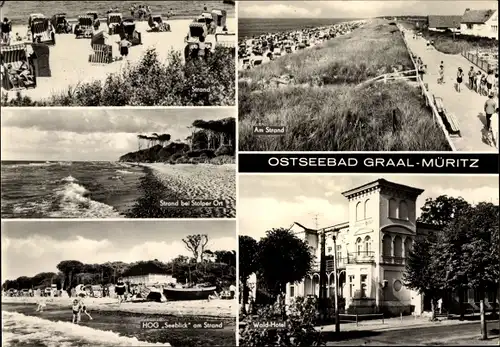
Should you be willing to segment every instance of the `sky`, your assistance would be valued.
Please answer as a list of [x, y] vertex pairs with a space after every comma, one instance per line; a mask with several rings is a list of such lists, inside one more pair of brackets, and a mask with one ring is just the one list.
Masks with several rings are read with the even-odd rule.
[[445, 175], [437, 176], [423, 175], [419, 176], [395, 175], [359, 175], [353, 176], [341, 175], [249, 175], [243, 174], [239, 176], [238, 229], [240, 235], [248, 235], [258, 240], [265, 236], [265, 232], [273, 228], [290, 227], [295, 221], [307, 227], [315, 228], [315, 217], [317, 213], [318, 227], [321, 228], [348, 221], [348, 200], [340, 193], [353, 188], [383, 178], [389, 181], [425, 190], [417, 200], [417, 218], [420, 214], [420, 209], [425, 202], [426, 198], [434, 198], [441, 195], [446, 195], [456, 197], [460, 196], [470, 203], [477, 203], [483, 201], [498, 203], [499, 187], [498, 176], [453, 176]]
[[196, 221], [180, 221], [159, 220], [161, 221], [22, 221], [12, 221], [2, 222], [1, 245], [2, 282], [22, 276], [32, 276], [41, 272], [57, 272], [56, 265], [63, 260], [77, 260], [87, 263], [103, 263], [109, 261], [117, 261], [130, 262], [156, 259], [166, 262], [180, 255], [191, 256], [181, 239], [192, 234], [207, 234], [209, 238], [207, 249], [212, 251], [221, 250], [236, 250], [236, 222], [230, 220]]
[[206, 120], [219, 119], [234, 116], [234, 110], [229, 108], [205, 109], [87, 109], [14, 109], [10, 108], [2, 110], [1, 125], [1, 160], [79, 161], [116, 161], [120, 156], [129, 152], [138, 150], [137, 134], [150, 135], [154, 133], [169, 133], [174, 141], [178, 139], [182, 141], [192, 133], [189, 127], [194, 120], [201, 119]]
[[383, 1], [356, 1], [352, 0], [336, 1], [240, 1], [238, 4], [238, 16], [241, 18], [369, 18], [381, 16], [414, 15], [459, 15], [463, 14], [466, 8], [475, 9], [497, 9], [499, 4], [495, 1], [483, 1], [479, 0], [469, 1], [413, 1], [409, 0], [397, 1], [393, 0]]

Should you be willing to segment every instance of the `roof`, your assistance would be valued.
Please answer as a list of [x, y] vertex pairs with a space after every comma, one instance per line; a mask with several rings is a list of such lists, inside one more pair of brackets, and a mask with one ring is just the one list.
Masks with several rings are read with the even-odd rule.
[[384, 179], [380, 179], [370, 182], [358, 187], [342, 192], [342, 195], [348, 198], [364, 193], [368, 191], [383, 187], [390, 188], [405, 192], [415, 196], [422, 194], [424, 190], [388, 181]]
[[487, 22], [493, 15], [496, 11], [497, 10], [489, 9], [487, 10], [466, 10], [463, 16], [462, 15], [461, 23], [468, 24], [481, 24]]
[[431, 15], [429, 16], [428, 17], [428, 24], [429, 28], [460, 28], [460, 24], [461, 22], [462, 16], [450, 16]]

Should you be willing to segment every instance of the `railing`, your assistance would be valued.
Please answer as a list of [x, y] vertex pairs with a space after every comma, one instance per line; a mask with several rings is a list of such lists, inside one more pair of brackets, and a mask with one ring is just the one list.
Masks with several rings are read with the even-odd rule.
[[[438, 123], [441, 128], [450, 147], [453, 152], [457, 151], [455, 146], [452, 141], [447, 129], [440, 115], [435, 106], [434, 101], [432, 97], [428, 91], [426, 84], [424, 84], [422, 80], [418, 74], [418, 68], [414, 59], [411, 51], [409, 48], [408, 43], [405, 36], [402, 34], [402, 38], [414, 66], [417, 71], [417, 75], [416, 78], [422, 92], [422, 94], [425, 98], [426, 102], [426, 106], [430, 106], [433, 114], [434, 121]], [[402, 32], [402, 29], [399, 25], [398, 27]]]
[[383, 313], [379, 314], [339, 314], [339, 320], [340, 322], [353, 323], [355, 322], [358, 327], [361, 320], [367, 320], [366, 318], [370, 319], [370, 320], [378, 318], [382, 320], [382, 324], [385, 324], [384, 318], [384, 314]]
[[469, 51], [463, 51], [462, 54], [466, 59], [487, 73], [492, 70], [494, 71], [498, 71], [498, 56], [495, 60], [495, 57], [491, 57], [490, 61], [486, 60], [488, 59], [483, 59], [484, 55], [482, 57], [478, 52], [474, 53], [473, 53]]
[[406, 258], [398, 256], [383, 256], [385, 255], [381, 256], [381, 262], [387, 264], [393, 264], [402, 265], [406, 264]]

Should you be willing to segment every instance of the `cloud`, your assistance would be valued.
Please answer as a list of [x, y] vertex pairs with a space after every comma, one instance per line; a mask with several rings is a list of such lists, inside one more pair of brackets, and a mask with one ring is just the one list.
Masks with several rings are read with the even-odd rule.
[[245, 18], [368, 18], [380, 16], [403, 15], [453, 15], [462, 14], [466, 8], [477, 9], [494, 8], [498, 8], [497, 2], [493, 1], [455, 1], [452, 8], [449, 1], [411, 1], [407, 0], [401, 1], [365, 1], [345, 0], [342, 1], [241, 1], [238, 6], [239, 17]]
[[239, 229], [238, 231], [240, 235], [248, 235], [258, 240], [265, 236], [265, 232], [273, 228], [288, 228], [294, 221], [315, 228], [314, 222], [315, 215], [317, 215], [319, 227], [323, 227], [342, 222], [347, 218], [348, 207], [347, 204], [335, 204], [324, 198], [317, 198], [313, 197], [299, 196], [291, 200], [282, 200], [272, 197], [250, 198], [240, 197], [238, 207]]
[[[122, 249], [116, 246], [108, 239], [94, 240], [79, 236], [69, 240], [58, 240], [45, 236], [35, 235], [24, 239], [2, 238], [2, 282], [6, 279], [14, 279], [20, 276], [32, 276], [41, 272], [57, 272], [56, 265], [63, 260], [78, 260], [85, 263], [103, 263], [109, 261], [118, 261], [131, 262], [156, 259], [166, 262], [180, 255], [190, 256], [191, 254], [180, 240], [169, 243], [160, 241], [145, 241], [127, 249]], [[209, 240], [209, 249], [213, 251], [220, 250], [234, 250], [236, 246], [236, 237], [222, 237]]]
[[83, 134], [94, 133], [98, 132], [103, 133], [127, 133], [154, 132], [168, 132], [171, 127], [167, 125], [156, 122], [146, 117], [141, 117], [136, 115], [111, 113], [107, 111], [100, 110], [99, 112], [93, 111], [79, 111], [77, 115], [72, 112], [62, 112], [52, 111], [48, 113], [39, 111], [36, 114], [32, 112], [13, 112], [2, 115], [2, 127], [14, 127], [24, 129], [31, 129], [43, 131], [62, 131]]

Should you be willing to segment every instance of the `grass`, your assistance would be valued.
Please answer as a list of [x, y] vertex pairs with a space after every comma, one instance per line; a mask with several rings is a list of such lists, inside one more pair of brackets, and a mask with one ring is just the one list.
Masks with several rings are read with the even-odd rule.
[[[464, 51], [489, 50], [496, 52], [498, 51], [499, 40], [494, 39], [484, 38], [467, 35], [455, 35], [455, 38], [452, 32], [435, 32], [424, 29], [426, 30], [421, 30], [422, 35], [425, 39], [434, 41], [434, 46], [436, 50], [446, 54], [460, 54]], [[405, 27], [412, 30], [419, 30], [411, 23], [401, 22]]]
[[[149, 49], [137, 64], [130, 64], [120, 72], [109, 74], [104, 82], [98, 81], [82, 83], [67, 90], [51, 96], [51, 98], [41, 101], [36, 101], [18, 92], [16, 97], [9, 99], [7, 92], [2, 94], [1, 102], [2, 106], [136, 106], [232, 106], [235, 102], [235, 64], [233, 55], [234, 49], [222, 47], [217, 47], [215, 53], [208, 57], [206, 61], [190, 61], [184, 65], [180, 52], [171, 52], [166, 63], [160, 61], [155, 49]], [[194, 88], [207, 89], [210, 92], [199, 92]]]
[[[396, 27], [383, 20], [376, 20], [343, 37], [329, 41], [324, 47], [291, 54], [263, 66], [244, 72], [239, 76], [251, 79], [252, 83], [239, 83], [239, 149], [243, 151], [397, 151], [420, 151], [451, 150], [441, 129], [434, 121], [431, 111], [427, 109], [419, 90], [404, 82], [379, 83], [356, 88], [358, 83], [388, 72], [393, 72], [394, 68], [408, 70], [413, 68], [401, 35]], [[296, 86], [262, 91], [258, 82], [287, 73], [293, 74], [298, 84], [313, 84], [319, 80], [324, 87]], [[254, 136], [253, 125], [285, 126], [286, 135], [281, 136]]]

